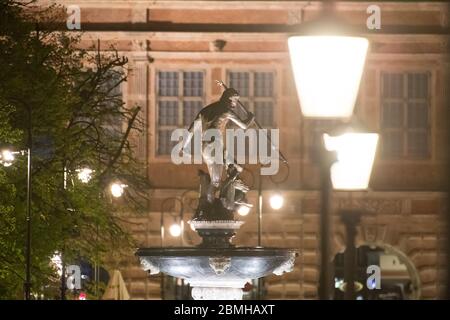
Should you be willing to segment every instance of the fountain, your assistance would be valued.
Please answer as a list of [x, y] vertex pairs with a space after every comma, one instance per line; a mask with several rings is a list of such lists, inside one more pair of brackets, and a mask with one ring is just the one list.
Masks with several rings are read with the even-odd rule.
[[[255, 247], [237, 247], [230, 241], [244, 222], [235, 219], [235, 213], [239, 206], [252, 206], [247, 203], [246, 194], [249, 189], [239, 178], [242, 168], [234, 161], [228, 162], [223, 158], [225, 165], [217, 162], [208, 151], [208, 141], [202, 148], [202, 156], [207, 165], [209, 174], [200, 170], [200, 194], [198, 207], [195, 216], [189, 223], [202, 239], [201, 243], [195, 247], [139, 248], [136, 253], [140, 260], [143, 269], [152, 275], [160, 272], [182, 279], [192, 287], [191, 296], [197, 300], [242, 300], [244, 286], [249, 281], [273, 274], [278, 275], [292, 271], [297, 253], [290, 249]], [[234, 110], [238, 102], [238, 93], [233, 89], [226, 89], [220, 100], [202, 109], [190, 129], [192, 134], [192, 128], [213, 129], [225, 129], [227, 122], [231, 120], [242, 128], [247, 128], [255, 122], [253, 115], [244, 109], [247, 118], [244, 122], [239, 118]], [[226, 165], [226, 177], [222, 182], [222, 175]], [[215, 138], [209, 143], [218, 143]]]

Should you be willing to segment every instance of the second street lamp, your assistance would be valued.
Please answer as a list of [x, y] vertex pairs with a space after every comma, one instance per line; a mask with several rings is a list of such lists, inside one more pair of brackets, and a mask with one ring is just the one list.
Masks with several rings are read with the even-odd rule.
[[243, 205], [241, 205], [237, 211], [240, 216], [246, 216], [250, 213], [251, 209], [250, 207]]
[[[181, 246], [184, 246], [184, 206], [183, 202], [180, 198], [176, 197], [170, 197], [164, 199], [161, 204], [160, 225], [160, 229], [161, 247], [163, 247], [165, 238], [164, 215], [168, 213], [175, 217], [175, 222], [172, 223], [169, 228], [169, 234], [173, 237], [177, 238], [180, 237]], [[173, 211], [165, 211], [165, 206], [169, 201], [178, 202], [180, 207], [179, 208], [178, 215], [174, 215]], [[162, 274], [161, 283], [161, 298], [164, 299], [165, 297], [165, 278]], [[181, 279], [181, 296], [185, 295], [184, 294], [184, 280]], [[178, 296], [178, 286], [176, 282], [175, 287], [175, 298], [179, 297]], [[175, 281], [178, 282], [177, 278]], [[176, 221], [179, 219], [179, 222]]]
[[[332, 184], [334, 189], [347, 191], [364, 190], [368, 188], [371, 174], [376, 152], [379, 135], [375, 133], [348, 131], [336, 136], [332, 136], [324, 134], [324, 144], [327, 150], [336, 153], [336, 161], [329, 167]], [[356, 259], [355, 255], [356, 249], [355, 245], [356, 229], [356, 225], [360, 219], [361, 212], [352, 210], [344, 210], [340, 213], [342, 222], [346, 225], [346, 246], [344, 268], [345, 266], [344, 278], [346, 286], [345, 289], [345, 299], [355, 299], [355, 285], [354, 276]]]
[[284, 201], [284, 197], [278, 192], [274, 194], [269, 198], [269, 202], [272, 209], [277, 210], [281, 209], [283, 207]]
[[[58, 268], [58, 274], [60, 274], [61, 280], [61, 300], [66, 300], [66, 290], [67, 286], [66, 281], [66, 262], [64, 258], [65, 244], [63, 244], [63, 248], [60, 253], [56, 252], [51, 261], [56, 264]], [[83, 167], [75, 170], [78, 179], [81, 183], [86, 184], [91, 180], [94, 170], [87, 167]], [[64, 167], [63, 178], [63, 187], [66, 192], [67, 189], [68, 176], [70, 172], [65, 165]], [[67, 208], [68, 211], [72, 209]]]
[[179, 237], [181, 234], [181, 228], [180, 224], [176, 223], [173, 223], [169, 228], [169, 232], [172, 237]]
[[[263, 202], [262, 185], [263, 175], [261, 175], [261, 168], [259, 168], [258, 173], [258, 182], [257, 215], [258, 242], [257, 243], [258, 247], [262, 247], [262, 231], [263, 209]], [[281, 193], [278, 191], [271, 195], [269, 199], [269, 203], [272, 209], [277, 210], [281, 209], [284, 203], [284, 198]], [[283, 162], [286, 166], [287, 170], [286, 174], [281, 181], [274, 181], [272, 176], [269, 176], [269, 178], [276, 186], [286, 181], [289, 175], [289, 166], [287, 162]], [[263, 278], [258, 278], [257, 299], [261, 300], [262, 296]], [[238, 211], [238, 214], [244, 216], [248, 214], [251, 208], [245, 209], [241, 207]], [[250, 170], [246, 170], [252, 175], [252, 181], [254, 181], [254, 173]]]
[[165, 236], [164, 217], [166, 213], [173, 215], [173, 212], [169, 211], [165, 211], [165, 207], [168, 202], [172, 200], [180, 204], [179, 214], [175, 216], [175, 219], [179, 219], [179, 223], [176, 222], [171, 224], [169, 228], [169, 232], [173, 237], [177, 237], [181, 236], [181, 241], [182, 247], [184, 244], [184, 209], [182, 200], [176, 197], [171, 197], [164, 199], [161, 205], [160, 224], [160, 231], [161, 247], [163, 247], [164, 243]]
[[324, 134], [324, 143], [327, 150], [336, 152], [337, 160], [332, 165], [330, 169], [332, 185], [334, 189], [345, 190], [360, 190], [367, 189], [369, 182], [376, 151], [378, 140], [378, 133], [356, 132], [347, 132], [337, 136], [331, 136], [328, 134]]

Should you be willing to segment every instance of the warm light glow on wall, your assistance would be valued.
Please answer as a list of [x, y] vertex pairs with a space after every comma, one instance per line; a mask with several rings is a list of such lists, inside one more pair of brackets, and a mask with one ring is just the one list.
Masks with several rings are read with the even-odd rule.
[[378, 134], [374, 133], [346, 133], [335, 137], [324, 134], [324, 139], [326, 150], [337, 152], [337, 161], [331, 167], [331, 178], [334, 189], [349, 190], [357, 190], [366, 189], [368, 186], [376, 151], [378, 140]]
[[368, 46], [368, 40], [361, 37], [337, 36], [321, 36], [291, 36], [288, 40], [288, 44], [294, 77], [302, 111], [305, 117], [324, 118], [347, 118], [351, 117], [356, 99], [363, 70]]

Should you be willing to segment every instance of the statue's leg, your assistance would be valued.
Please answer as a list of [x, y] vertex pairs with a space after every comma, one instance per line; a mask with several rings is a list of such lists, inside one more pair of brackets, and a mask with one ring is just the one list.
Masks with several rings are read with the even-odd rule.
[[207, 166], [209, 175], [211, 180], [211, 184], [217, 187], [219, 186], [221, 179], [223, 167], [223, 163], [217, 163], [219, 162], [211, 150], [214, 150], [214, 143], [212, 142], [204, 142], [203, 144], [202, 155], [203, 159]]
[[220, 186], [223, 169], [223, 165], [221, 164], [217, 164], [212, 160], [214, 159], [207, 159], [206, 157], [205, 161], [208, 169], [210, 180], [210, 182], [207, 188], [207, 197], [208, 201], [212, 203], [215, 198], [215, 195], [216, 191]]
[[211, 183], [215, 188], [219, 188], [222, 176], [224, 165], [220, 164], [213, 164], [209, 167], [211, 168], [210, 175], [211, 179]]
[[199, 169], [200, 184], [200, 194], [199, 201], [198, 210], [197, 214], [202, 214], [208, 207], [208, 202], [211, 202], [209, 198], [209, 189], [211, 185], [210, 180], [210, 175]]
[[226, 190], [225, 191], [225, 196], [221, 198], [222, 202], [222, 203], [226, 209], [230, 210], [234, 210], [235, 206], [235, 191], [234, 184], [232, 183], [228, 185]]

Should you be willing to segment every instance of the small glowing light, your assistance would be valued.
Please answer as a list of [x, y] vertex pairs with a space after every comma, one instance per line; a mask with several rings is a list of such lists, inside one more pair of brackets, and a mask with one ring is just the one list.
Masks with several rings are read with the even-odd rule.
[[175, 237], [179, 237], [181, 234], [181, 226], [179, 224], [175, 223], [171, 225], [169, 229], [169, 234], [170, 232], [171, 236]]
[[124, 192], [124, 188], [128, 186], [127, 185], [118, 183], [113, 183], [112, 185], [111, 183], [110, 189], [112, 196], [118, 198], [122, 196]]
[[0, 154], [0, 162], [3, 166], [7, 167], [11, 166], [13, 161], [15, 160], [15, 156], [13, 152], [9, 150], [2, 150]]
[[87, 183], [91, 180], [92, 176], [92, 173], [95, 171], [89, 168], [85, 167], [85, 168], [78, 169], [76, 170], [78, 173], [78, 179], [83, 183]]
[[82, 292], [80, 292], [78, 299], [79, 300], [86, 300], [87, 296], [86, 293]]
[[335, 288], [340, 288], [344, 283], [343, 279], [341, 279], [335, 278]]
[[2, 153], [2, 159], [7, 162], [11, 162], [15, 160], [15, 156], [14, 156], [13, 152], [12, 152], [9, 150], [3, 150]]
[[324, 134], [325, 147], [330, 151], [335, 151], [337, 154], [337, 161], [331, 167], [331, 178], [334, 189], [347, 190], [358, 190], [367, 189], [369, 182], [378, 142], [378, 134], [374, 133], [361, 133], [349, 132], [338, 136], [331, 136]]
[[245, 205], [242, 205], [238, 208], [237, 213], [242, 216], [247, 216], [251, 210], [251, 208]]
[[284, 203], [284, 199], [282, 195], [278, 193], [277, 193], [273, 195], [272, 195], [269, 200], [271, 208], [275, 210], [279, 210], [283, 205]]

